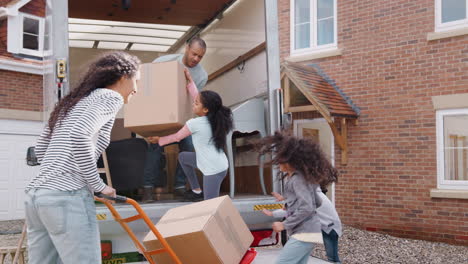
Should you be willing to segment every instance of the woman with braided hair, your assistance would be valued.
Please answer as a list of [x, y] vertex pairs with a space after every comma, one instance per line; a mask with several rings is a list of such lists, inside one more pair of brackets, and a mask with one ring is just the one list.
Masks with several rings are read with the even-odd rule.
[[136, 57], [123, 52], [111, 52], [103, 55], [94, 61], [78, 83], [67, 96], [60, 100], [53, 111], [43, 132], [39, 138], [35, 150], [40, 166], [39, 173], [26, 188], [25, 210], [28, 229], [28, 245], [29, 263], [56, 264], [59, 258], [63, 263], [101, 263], [100, 241], [93, 196], [93, 192], [98, 192], [115, 197], [115, 190], [104, 183], [97, 172], [96, 161], [110, 142], [110, 134], [117, 112], [137, 90], [140, 60]]

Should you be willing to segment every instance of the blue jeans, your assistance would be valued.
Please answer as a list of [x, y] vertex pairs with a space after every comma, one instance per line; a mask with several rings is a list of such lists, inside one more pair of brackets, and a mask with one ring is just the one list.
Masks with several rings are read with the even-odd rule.
[[336, 263], [340, 263], [340, 261], [338, 253], [338, 239], [339, 237], [335, 230], [332, 230], [328, 235], [326, 232], [322, 231], [324, 245], [325, 247], [327, 257], [329, 261]]
[[307, 264], [311, 253], [313, 248], [313, 243], [300, 241], [292, 237], [290, 237], [283, 249], [281, 251], [275, 263], [278, 264]]
[[[166, 165], [166, 161], [164, 151], [164, 147], [159, 146], [159, 144], [149, 144], [147, 155], [145, 163], [143, 183], [144, 187], [165, 187], [167, 184], [167, 176], [164, 170]], [[175, 176], [174, 188], [184, 188], [186, 183], [186, 176], [178, 161], [177, 164]], [[177, 143], [173, 143], [179, 145], [179, 152], [187, 151], [190, 152], [194, 152], [194, 149], [191, 136], [185, 138]]]
[[96, 217], [96, 212], [93, 195], [87, 188], [83, 188], [75, 191], [63, 191], [43, 189], [31, 189], [26, 193], [25, 204], [26, 221], [27, 225], [29, 264], [57, 264], [60, 259], [62, 263], [81, 263], [86, 264], [93, 263], [100, 264], [101, 260], [100, 237]]

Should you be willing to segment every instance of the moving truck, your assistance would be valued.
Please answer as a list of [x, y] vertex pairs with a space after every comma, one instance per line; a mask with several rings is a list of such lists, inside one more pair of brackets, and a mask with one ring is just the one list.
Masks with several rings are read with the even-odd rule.
[[[44, 79], [44, 120], [48, 120], [48, 115], [59, 98], [68, 93], [72, 83], [78, 79], [79, 72], [86, 67], [86, 62], [106, 50], [124, 50], [139, 57], [145, 64], [164, 54], [183, 53], [185, 42], [197, 34], [207, 42], [207, 52], [201, 63], [209, 75], [209, 81], [205, 88], [218, 92], [222, 97], [225, 105], [230, 106], [238, 117], [234, 122], [250, 122], [268, 135], [279, 128], [281, 120], [280, 93], [280, 71], [279, 62], [277, 0], [142, 0], [137, 1], [93, 0], [67, 1], [59, 0], [48, 0], [46, 8], [45, 37], [46, 47], [44, 61], [46, 72]], [[280, 183], [276, 178], [276, 170], [266, 165], [262, 185], [259, 178], [259, 164], [255, 153], [249, 150], [247, 139], [259, 137], [262, 133], [235, 133], [233, 148], [235, 171], [234, 181], [227, 176], [221, 190], [222, 194], [229, 194], [251, 231], [267, 244], [278, 237], [270, 233], [272, 219], [262, 214], [261, 209], [278, 207], [278, 203], [268, 194], [272, 191], [280, 191]], [[142, 260], [126, 233], [114, 220], [107, 207], [97, 204], [97, 215], [103, 245], [104, 263], [138, 263]], [[168, 198], [141, 206], [155, 223], [170, 209], [187, 203]], [[141, 239], [149, 230], [143, 223], [135, 222], [130, 225]], [[135, 214], [132, 208], [126, 205], [115, 205], [122, 217], [128, 217]], [[249, 120], [248, 106], [251, 102], [262, 103], [252, 114], [260, 117], [256, 120]], [[122, 124], [123, 113], [119, 112], [115, 125]], [[118, 128], [114, 127], [113, 138], [118, 137]], [[136, 175], [128, 175], [128, 179], [134, 179]]]

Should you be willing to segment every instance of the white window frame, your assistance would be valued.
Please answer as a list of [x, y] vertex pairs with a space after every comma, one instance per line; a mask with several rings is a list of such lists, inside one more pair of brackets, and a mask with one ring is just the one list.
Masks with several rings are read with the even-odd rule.
[[466, 1], [466, 12], [467, 16], [465, 19], [448, 22], [442, 23], [442, 1], [444, 0], [435, 0], [435, 32], [440, 32], [468, 27], [468, 0], [464, 0]]
[[290, 51], [291, 55], [301, 55], [315, 53], [319, 53], [324, 51], [335, 50], [337, 49], [337, 4], [338, 0], [334, 0], [334, 42], [332, 43], [318, 46], [317, 43], [317, 0], [310, 0], [310, 19], [311, 17], [310, 26], [311, 30], [310, 35], [310, 47], [301, 49], [295, 49], [295, 0], [290, 0]]
[[[24, 13], [20, 13], [19, 15], [20, 21], [20, 32], [19, 40], [20, 46], [19, 53], [22, 54], [38, 57], [43, 57], [44, 43], [44, 36], [45, 26], [44, 28], [45, 23], [44, 18]], [[38, 43], [38, 50], [34, 50], [25, 48], [23, 48], [23, 44], [24, 24], [24, 18], [34, 19], [39, 21]]]
[[468, 115], [468, 108], [464, 109], [450, 109], [438, 110], [436, 113], [436, 126], [437, 148], [437, 188], [440, 189], [468, 190], [468, 181], [454, 180], [445, 180], [445, 166], [444, 135], [444, 117], [454, 115]]

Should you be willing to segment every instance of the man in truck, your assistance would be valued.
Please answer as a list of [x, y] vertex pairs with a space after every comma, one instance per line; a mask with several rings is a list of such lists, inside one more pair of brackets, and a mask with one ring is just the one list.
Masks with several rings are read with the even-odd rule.
[[[149, 143], [144, 171], [143, 190], [143, 195], [142, 202], [149, 202], [154, 201], [154, 191], [156, 188], [156, 200], [160, 199], [161, 194], [167, 183], [167, 176], [164, 170], [166, 163], [164, 152], [164, 148], [160, 146], [157, 142], [152, 142], [151, 138], [148, 138]], [[199, 64], [203, 57], [206, 51], [206, 42], [197, 36], [189, 40], [186, 45], [184, 54], [171, 54], [159, 57], [154, 62], [180, 61], [189, 71], [199, 91], [206, 85], [208, 78], [207, 74], [203, 67]], [[174, 196], [181, 196], [185, 193], [186, 177], [184, 172], [180, 166], [179, 162], [177, 162], [174, 185]], [[194, 149], [191, 136], [178, 142], [180, 152], [185, 151], [194, 152]]]

